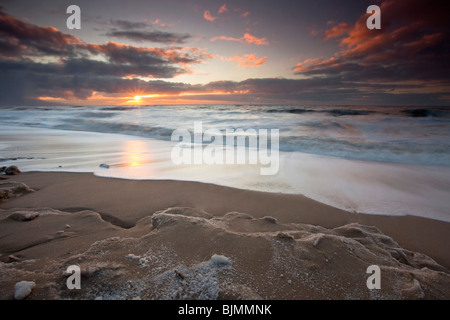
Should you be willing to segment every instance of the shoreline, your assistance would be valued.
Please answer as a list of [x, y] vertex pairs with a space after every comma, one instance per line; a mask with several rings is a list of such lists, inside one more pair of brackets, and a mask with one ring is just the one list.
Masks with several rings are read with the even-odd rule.
[[[280, 172], [274, 176], [263, 176], [259, 174], [260, 166], [248, 165], [207, 165], [174, 165], [170, 158], [172, 144], [166, 141], [114, 134], [52, 129], [17, 127], [13, 131], [6, 127], [0, 133], [3, 140], [1, 153], [4, 159], [14, 156], [19, 158], [13, 161], [5, 161], [3, 165], [15, 165], [27, 172], [39, 171], [48, 172], [59, 172], [63, 170], [71, 172], [92, 172], [98, 176], [107, 176], [130, 179], [162, 179], [204, 182], [250, 190], [302, 194], [310, 198], [347, 211], [372, 214], [400, 216], [407, 214], [450, 222], [449, 212], [448, 193], [445, 187], [450, 184], [450, 167], [369, 161], [363, 161], [298, 152], [280, 153]], [[99, 164], [109, 164], [109, 169], [100, 168]]]
[[[339, 243], [356, 240], [369, 247], [374, 243], [378, 243], [379, 232], [392, 239], [388, 241], [392, 246], [403, 248], [402, 254], [389, 263], [401, 263], [400, 268], [415, 266], [421, 272], [430, 269], [443, 270], [422, 256], [426, 255], [447, 269], [450, 267], [450, 223], [413, 216], [381, 216], [347, 212], [299, 195], [251, 191], [198, 182], [156, 180], [133, 180], [97, 177], [89, 173], [74, 173], [28, 172], [0, 181], [4, 183], [14, 181], [25, 184], [36, 191], [0, 203], [0, 235], [4, 240], [0, 241], [0, 260], [6, 263], [8, 254], [19, 255], [23, 260], [58, 259], [68, 258], [72, 255], [89, 253], [95, 243], [105, 241], [111, 237], [144, 239], [161, 237], [161, 241], [152, 240], [151, 244], [182, 246], [176, 250], [178, 256], [184, 256], [183, 261], [195, 261], [192, 251], [209, 249], [208, 253], [222, 253], [206, 241], [216, 243], [216, 237], [238, 237], [239, 241], [234, 239], [221, 251], [230, 251], [230, 255], [239, 256], [238, 248], [253, 246], [242, 241], [256, 242], [255, 237], [265, 238], [274, 236], [276, 240], [286, 232], [296, 241], [303, 241], [301, 234], [312, 232], [310, 238], [320, 229], [320, 234], [332, 236], [333, 246], [319, 254], [328, 256], [333, 252], [343, 249]], [[41, 217], [26, 223], [12, 222], [8, 216], [20, 210], [41, 212]], [[73, 227], [65, 233], [53, 219], [60, 215], [65, 224]], [[169, 219], [162, 233], [155, 219], [162, 213], [163, 219]], [[342, 272], [350, 272], [353, 263], [342, 261]], [[270, 250], [258, 242], [254, 246], [269, 256]], [[185, 243], [201, 237], [193, 246]], [[329, 270], [318, 262], [319, 270]], [[280, 299], [292, 297], [281, 293]], [[40, 223], [39, 228], [33, 227], [33, 223]], [[312, 250], [311, 255], [315, 257], [318, 252]], [[349, 260], [354, 259], [351, 249]], [[21, 234], [13, 234], [14, 229]], [[252, 268], [257, 268], [252, 260]], [[420, 259], [428, 262], [421, 264]], [[57, 236], [48, 236], [56, 232]]]

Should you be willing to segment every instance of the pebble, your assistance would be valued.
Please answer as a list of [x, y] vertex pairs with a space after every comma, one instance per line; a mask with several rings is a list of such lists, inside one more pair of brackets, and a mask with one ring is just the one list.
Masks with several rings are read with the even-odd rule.
[[36, 286], [36, 283], [32, 281], [21, 281], [15, 284], [14, 298], [17, 300], [22, 300], [31, 294], [32, 289]]

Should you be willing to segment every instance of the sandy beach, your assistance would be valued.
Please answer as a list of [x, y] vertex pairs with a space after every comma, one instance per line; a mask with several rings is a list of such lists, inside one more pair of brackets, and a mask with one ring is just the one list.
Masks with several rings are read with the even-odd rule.
[[[97, 177], [89, 173], [53, 173], [31, 172], [13, 176], [1, 176], [0, 185], [3, 200], [0, 204], [0, 299], [13, 299], [15, 283], [22, 281], [33, 281], [36, 285], [27, 299], [323, 299], [450, 299], [450, 276], [450, 223], [413, 216], [382, 216], [351, 213], [320, 203], [300, 195], [257, 192], [195, 182], [129, 180]], [[81, 268], [81, 290], [69, 290], [66, 285], [67, 269], [72, 264]], [[371, 265], [379, 265], [381, 272], [381, 290], [368, 290], [366, 268]]]

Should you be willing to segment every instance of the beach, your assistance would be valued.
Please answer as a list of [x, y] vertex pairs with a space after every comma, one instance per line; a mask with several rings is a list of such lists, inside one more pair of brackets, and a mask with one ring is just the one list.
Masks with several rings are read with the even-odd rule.
[[[13, 299], [15, 283], [22, 281], [33, 281], [36, 285], [27, 299], [450, 299], [450, 266], [450, 226], [448, 222], [413, 216], [369, 215], [341, 210], [298, 194], [269, 193], [190, 181], [158, 180], [130, 180], [95, 176], [91, 173], [45, 172], [26, 172], [13, 176], [1, 176], [1, 189], [10, 191], [0, 205], [0, 299]], [[81, 270], [81, 290], [69, 290], [66, 285], [67, 267], [77, 265]], [[368, 289], [366, 282], [370, 274], [365, 272], [370, 265], [379, 265], [381, 272], [381, 289]]]
[[[15, 0], [0, 3], [0, 300], [263, 300], [256, 304], [240, 302], [188, 308], [184, 301], [176, 314], [162, 312], [169, 317], [189, 314], [214, 315], [270, 314], [271, 300], [295, 300], [295, 308], [288, 314], [303, 314], [298, 300], [450, 300], [450, 46], [450, 32], [442, 1], [358, 1], [358, 5], [336, 1], [254, 1], [80, 1], [72, 5], [56, 0], [35, 1]], [[151, 313], [161, 314], [146, 304]]]

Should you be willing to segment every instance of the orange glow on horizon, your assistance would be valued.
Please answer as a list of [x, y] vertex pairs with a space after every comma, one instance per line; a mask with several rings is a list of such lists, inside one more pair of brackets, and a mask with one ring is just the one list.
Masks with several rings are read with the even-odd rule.
[[[159, 94], [160, 93], [150, 94], [141, 94], [130, 97], [125, 97], [122, 99], [127, 99], [126, 104], [140, 104], [138, 105], [146, 104], [150, 104], [154, 103], [161, 104], [155, 100], [163, 98], [163, 100], [167, 99], [180, 100], [176, 98], [182, 97], [197, 96], [231, 95], [236, 94], [247, 94], [251, 91], [247, 90], [240, 90], [238, 91], [229, 92], [223, 91], [201, 92], [183, 92], [172, 94], [163, 93]], [[198, 100], [202, 103], [211, 103], [202, 100]], [[192, 102], [185, 102], [181, 104], [192, 103]]]
[[40, 96], [37, 99], [44, 101], [55, 103], [60, 103], [63, 105], [71, 104], [90, 105], [146, 105], [159, 104], [163, 105], [176, 104], [227, 104], [242, 103], [241, 101], [223, 100], [219, 98], [216, 101], [215, 97], [211, 99], [207, 96], [219, 96], [242, 95], [250, 93], [250, 90], [221, 91], [199, 92], [160, 93], [146, 94], [139, 90], [136, 90], [129, 92], [130, 96], [105, 96], [101, 93], [95, 91], [90, 98], [84, 99], [78, 99], [63, 97]]

